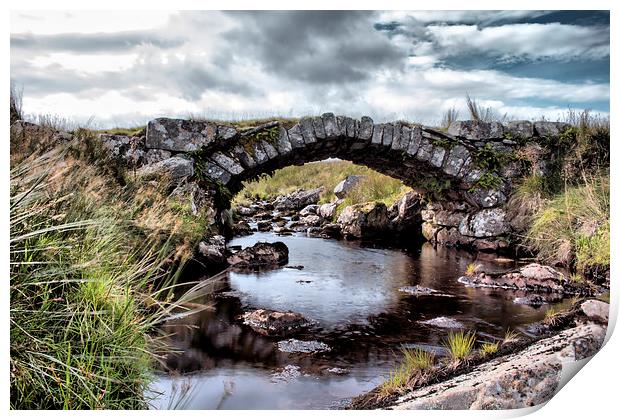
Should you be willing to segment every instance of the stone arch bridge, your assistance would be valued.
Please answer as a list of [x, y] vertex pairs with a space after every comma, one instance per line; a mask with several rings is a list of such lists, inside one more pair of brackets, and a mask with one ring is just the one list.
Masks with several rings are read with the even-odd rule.
[[115, 154], [135, 165], [142, 174], [168, 172], [175, 183], [188, 178], [208, 183], [233, 194], [241, 190], [245, 181], [283, 167], [332, 158], [348, 160], [401, 180], [405, 184], [433, 197], [423, 210], [426, 227], [424, 234], [430, 241], [459, 244], [473, 238], [486, 245], [490, 239], [504, 238], [519, 227], [512, 226], [503, 208], [510, 195], [514, 179], [524, 175], [524, 171], [545, 173], [553, 139], [563, 135], [567, 123], [516, 121], [506, 123], [471, 121], [455, 121], [445, 130], [404, 122], [376, 123], [369, 117], [358, 119], [326, 113], [320, 116], [302, 118], [296, 123], [272, 122], [241, 131], [232, 126], [205, 121], [159, 118], [149, 122], [141, 137], [101, 135], [102, 143]]
[[[185, 154], [184, 158], [193, 161], [195, 169], [201, 175], [226, 187], [234, 194], [240, 190], [244, 181], [279, 168], [332, 158], [338, 158], [364, 165], [403, 181], [407, 185], [421, 188], [449, 180], [451, 190], [473, 190], [494, 184], [489, 175], [510, 178], [510, 174], [494, 162], [482, 161], [486, 157], [490, 159], [509, 154], [524, 141], [537, 137], [558, 136], [566, 125], [562, 123], [518, 121], [505, 124], [465, 121], [453, 122], [446, 131], [402, 122], [375, 124], [369, 116], [356, 119], [326, 113], [319, 117], [302, 118], [297, 124], [287, 127], [275, 121], [239, 133], [233, 126], [217, 125], [213, 123], [162, 118], [152, 120], [147, 125], [145, 143], [147, 151], [163, 151], [172, 154]], [[498, 179], [494, 187], [506, 187], [502, 179]]]

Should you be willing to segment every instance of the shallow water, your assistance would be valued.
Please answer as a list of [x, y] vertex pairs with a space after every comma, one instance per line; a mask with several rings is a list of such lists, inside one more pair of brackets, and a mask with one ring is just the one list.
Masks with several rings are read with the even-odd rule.
[[[339, 408], [349, 399], [378, 385], [399, 361], [401, 347], [421, 347], [439, 352], [449, 330], [423, 323], [438, 317], [448, 317], [477, 332], [479, 340], [488, 341], [501, 338], [507, 329], [523, 330], [526, 325], [544, 318], [548, 305], [537, 308], [513, 303], [513, 298], [524, 295], [512, 291], [468, 287], [458, 282], [467, 265], [475, 260], [487, 270], [504, 270], [516, 266], [515, 262], [501, 263], [487, 254], [484, 259], [461, 251], [434, 248], [427, 244], [406, 251], [398, 249], [372, 249], [359, 243], [307, 237], [303, 235], [279, 237], [271, 233], [257, 233], [250, 236], [234, 239], [228, 245], [250, 246], [259, 241], [283, 241], [289, 248], [289, 265], [304, 269], [285, 268], [255, 273], [230, 273], [213, 286], [216, 290], [211, 309], [169, 322], [163, 330], [175, 334], [173, 344], [185, 351], [168, 356], [168, 365], [176, 374], [159, 374], [153, 388], [153, 408], [224, 409]], [[238, 318], [243, 312], [258, 308], [296, 311], [317, 322], [317, 326], [293, 337], [303, 340], [317, 340], [328, 345], [332, 351], [316, 354], [291, 354], [278, 351], [276, 338], [263, 337], [241, 323]], [[414, 296], [398, 290], [415, 284], [442, 292], [437, 296]]]

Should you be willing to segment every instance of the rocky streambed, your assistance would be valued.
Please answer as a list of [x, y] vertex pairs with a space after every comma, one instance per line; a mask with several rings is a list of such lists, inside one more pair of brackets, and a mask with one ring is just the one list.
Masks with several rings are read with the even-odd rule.
[[[207, 300], [210, 309], [168, 322], [162, 329], [172, 337], [170, 344], [179, 350], [167, 356], [166, 371], [159, 374], [154, 391], [162, 393], [154, 401], [155, 408], [175, 407], [182, 388], [189, 397], [182, 399], [185, 408], [347, 408], [356, 396], [369, 392], [384, 381], [401, 360], [401, 347], [422, 348], [438, 355], [446, 353], [443, 344], [450, 330], [476, 330], [480, 341], [500, 341], [508, 330], [513, 330], [533, 341], [550, 333], [538, 326], [549, 310], [558, 312], [571, 305], [567, 295], [560, 290], [535, 289], [485, 284], [487, 273], [521, 273], [527, 264], [489, 254], [474, 255], [465, 251], [415, 243], [407, 249], [363, 241], [333, 239], [343, 236], [344, 225], [324, 217], [323, 205], [312, 204], [318, 193], [301, 192], [294, 209], [278, 208], [278, 203], [258, 203], [239, 211], [246, 214], [234, 226], [239, 235], [226, 244], [224, 238], [213, 238], [200, 245], [203, 258], [233, 265], [212, 286], [213, 292]], [[479, 270], [469, 279], [461, 278], [474, 260]], [[399, 211], [388, 217], [388, 224], [403, 213]], [[363, 227], [367, 218], [353, 226]]]

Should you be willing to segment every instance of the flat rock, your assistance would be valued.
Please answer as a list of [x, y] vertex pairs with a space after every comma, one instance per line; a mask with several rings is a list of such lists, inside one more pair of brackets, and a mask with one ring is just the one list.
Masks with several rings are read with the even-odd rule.
[[423, 287], [415, 285], [416, 286], [404, 286], [397, 289], [401, 292], [416, 296], [434, 296], [447, 297], [451, 297], [452, 295], [443, 293], [437, 290], [431, 288]]
[[163, 177], [168, 177], [172, 185], [179, 185], [184, 180], [193, 176], [194, 174], [194, 161], [186, 156], [178, 155], [150, 165], [145, 165], [138, 170], [137, 175], [142, 178]]
[[445, 317], [438, 317], [430, 320], [424, 321], [418, 321], [422, 324], [429, 325], [441, 328], [452, 329], [460, 329], [464, 328], [464, 324], [451, 318]]
[[532, 295], [534, 296], [518, 297], [513, 300], [514, 303], [536, 307], [542, 306], [543, 304], [547, 303], [545, 299], [542, 296], [538, 295]]
[[214, 143], [217, 132], [217, 127], [213, 124], [208, 122], [166, 118], [158, 118], [148, 122], [146, 130], [146, 147], [150, 149], [160, 149], [178, 152], [186, 152], [197, 151]]
[[546, 402], [557, 392], [563, 373], [574, 372], [578, 366], [577, 362], [594, 354], [601, 348], [605, 335], [605, 328], [594, 324], [588, 324], [569, 329], [549, 338], [538, 341], [520, 352], [497, 358], [475, 367], [472, 371], [438, 383], [421, 387], [400, 397], [389, 409], [436, 409], [443, 410], [452, 409], [456, 410], [479, 409], [515, 409], [535, 406]]
[[299, 366], [293, 365], [286, 365], [282, 370], [271, 375], [271, 382], [288, 382], [298, 377], [302, 376], [302, 374]]
[[290, 339], [286, 340], [278, 341], [278, 349], [283, 352], [290, 353], [312, 353], [327, 352], [331, 350], [329, 346], [324, 343], [317, 341], [313, 340], [309, 341], [305, 341], [294, 339]]
[[475, 286], [504, 288], [511, 289], [529, 290], [558, 293], [571, 292], [572, 289], [561, 273], [551, 267], [541, 265], [536, 263], [532, 263], [518, 269], [499, 273], [488, 273], [482, 272], [478, 273], [474, 276], [464, 276], [459, 278], [459, 282]]
[[260, 334], [268, 336], [283, 336], [295, 333], [314, 325], [314, 322], [307, 319], [302, 315], [296, 312], [290, 311], [285, 312], [263, 309], [260, 309], [242, 314], [243, 323], [247, 325]]

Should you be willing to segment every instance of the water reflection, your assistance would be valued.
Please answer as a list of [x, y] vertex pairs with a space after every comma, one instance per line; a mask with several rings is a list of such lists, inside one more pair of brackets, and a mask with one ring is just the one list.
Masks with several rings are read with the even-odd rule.
[[[290, 249], [290, 266], [304, 265], [302, 270], [286, 268], [258, 273], [229, 273], [219, 286], [212, 309], [169, 322], [164, 329], [180, 352], [170, 354], [167, 359], [169, 371], [182, 373], [181, 377], [161, 375], [155, 386], [164, 394], [155, 400], [155, 406], [165, 408], [171, 399], [173, 385], [190, 377], [196, 397], [186, 402], [188, 408], [326, 408], [374, 387], [399, 359], [401, 346], [439, 346], [446, 337], [446, 330], [418, 322], [441, 316], [453, 318], [486, 339], [500, 338], [508, 328], [516, 329], [543, 318], [548, 305], [537, 308], [515, 304], [512, 299], [522, 294], [510, 291], [467, 287], [456, 280], [475, 257], [468, 253], [443, 248], [435, 249], [427, 244], [412, 250], [375, 249], [348, 242], [296, 236], [280, 238], [268, 233], [258, 233], [250, 236], [233, 240], [230, 245], [249, 246], [258, 241], [284, 241]], [[241, 323], [239, 317], [244, 311], [256, 308], [297, 311], [318, 322], [316, 327], [295, 337], [301, 339], [323, 341], [333, 349], [330, 353], [297, 355], [278, 352], [275, 339], [263, 337]], [[406, 285], [419, 285], [440, 291], [444, 296], [412, 296], [398, 290]], [[302, 375], [286, 381], [274, 381], [274, 374], [288, 366], [298, 368]], [[487, 270], [511, 269], [516, 263], [501, 263], [490, 258], [476, 261]], [[224, 393], [224, 384], [235, 383], [234, 389]], [[342, 369], [345, 375], [333, 375], [334, 368]]]

